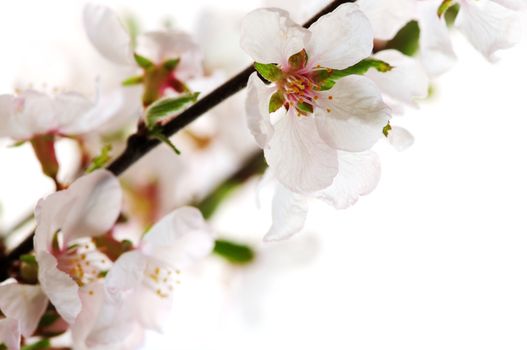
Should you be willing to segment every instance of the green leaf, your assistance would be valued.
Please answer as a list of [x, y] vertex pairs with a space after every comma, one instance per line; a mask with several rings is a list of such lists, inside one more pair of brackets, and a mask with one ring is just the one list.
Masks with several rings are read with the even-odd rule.
[[419, 48], [419, 44], [420, 30], [418, 23], [414, 20], [409, 22], [396, 34], [394, 38], [389, 41], [386, 45], [386, 49], [394, 49], [399, 51], [408, 56], [412, 56], [416, 54]]
[[392, 129], [392, 128], [389, 122], [388, 123], [383, 129], [383, 133], [385, 137], [388, 137], [389, 133]]
[[131, 86], [135, 85], [142, 84], [144, 80], [144, 77], [142, 76], [132, 76], [134, 77], [130, 77], [124, 80], [123, 80], [121, 84], [124, 86]]
[[285, 99], [282, 93], [278, 91], [271, 96], [271, 97], [269, 105], [269, 113], [271, 113], [275, 112], [280, 108], [282, 107], [285, 101]]
[[308, 60], [308, 56], [306, 51], [304, 49], [288, 58], [288, 62], [291, 67], [296, 70], [305, 67], [306, 64]]
[[147, 58], [136, 53], [134, 53], [134, 58], [137, 64], [142, 68], [146, 70], [154, 66], [153, 62], [148, 59]]
[[110, 160], [111, 159], [110, 152], [112, 150], [112, 146], [111, 144], [107, 144], [102, 148], [100, 153], [99, 155], [92, 159], [91, 163], [88, 168], [87, 167], [86, 173], [90, 173], [105, 166]]
[[253, 250], [249, 246], [241, 244], [226, 240], [219, 239], [215, 241], [215, 245], [213, 251], [217, 255], [225, 259], [231, 263], [236, 264], [242, 265], [250, 263], [254, 260], [255, 254]]
[[268, 81], [273, 82], [277, 81], [281, 79], [283, 75], [283, 73], [277, 65], [273, 64], [269, 64], [255, 63], [254, 66], [258, 73], [264, 78]]
[[19, 147], [25, 144], [26, 142], [26, 140], [20, 140], [22, 141], [18, 141], [8, 146], [10, 148], [14, 148]]
[[176, 59], [171, 59], [166, 61], [163, 63], [163, 67], [169, 71], [173, 71], [178, 65], [180, 61], [180, 58], [174, 58]]
[[437, 12], [438, 17], [441, 18], [450, 7], [454, 5], [454, 0], [443, 0], [438, 9]]
[[200, 93], [196, 92], [197, 93], [192, 93], [181, 96], [164, 98], [157, 101], [151, 104], [147, 109], [145, 113], [145, 121], [148, 128], [152, 128], [157, 122], [164, 119], [175, 115], [179, 111], [183, 108], [190, 103], [194, 103], [197, 99]]
[[28, 345], [22, 347], [21, 350], [40, 350], [47, 349], [51, 347], [51, 343], [50, 343], [49, 339], [43, 339], [39, 341], [38, 342]]
[[215, 213], [217, 209], [224, 200], [236, 189], [241, 185], [238, 183], [229, 181], [224, 183], [219, 187], [212, 193], [200, 202], [197, 207], [201, 212], [204, 218], [208, 219]]
[[362, 75], [366, 73], [369, 69], [375, 69], [380, 72], [384, 73], [389, 71], [394, 68], [384, 61], [372, 58], [367, 58], [352, 66], [342, 70], [333, 70], [330, 74], [330, 78], [334, 80], [342, 78], [353, 74]]
[[148, 134], [149, 136], [162, 142], [169, 146], [178, 156], [182, 153], [180, 151], [164, 133], [163, 135], [162, 129], [156, 126], [152, 127], [154, 128], [149, 129]]

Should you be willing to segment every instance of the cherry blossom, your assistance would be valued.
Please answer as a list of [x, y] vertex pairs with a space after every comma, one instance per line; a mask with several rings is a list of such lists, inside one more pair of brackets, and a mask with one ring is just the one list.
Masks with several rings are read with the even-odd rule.
[[389, 120], [388, 107], [384, 104], [379, 91], [372, 81], [362, 76], [349, 76], [338, 80], [332, 88], [325, 89], [319, 85], [317, 76], [333, 69], [343, 69], [352, 66], [371, 54], [373, 43], [373, 34], [369, 22], [355, 4], [344, 4], [331, 13], [322, 17], [307, 30], [290, 21], [288, 12], [276, 9], [262, 9], [254, 11], [247, 15], [242, 23], [241, 47], [259, 64], [266, 64], [274, 75], [271, 79], [275, 82], [267, 86], [254, 72], [248, 82], [247, 114], [249, 127], [259, 145], [263, 148], [268, 164], [279, 181], [288, 188], [296, 192], [314, 192], [328, 187], [339, 172], [338, 151], [358, 152], [368, 150], [382, 135], [382, 130]]

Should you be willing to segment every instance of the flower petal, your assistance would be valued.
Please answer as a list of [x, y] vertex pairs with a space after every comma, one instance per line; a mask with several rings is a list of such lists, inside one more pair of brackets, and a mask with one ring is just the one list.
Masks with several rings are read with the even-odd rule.
[[437, 12], [438, 4], [434, 1], [419, 1], [418, 10], [420, 33], [419, 45], [420, 49], [420, 55], [423, 65], [429, 74], [435, 76], [442, 74], [452, 67], [456, 60], [456, 56], [454, 52], [447, 27], [445, 21], [437, 17]]
[[147, 259], [140, 251], [132, 251], [121, 255], [110, 269], [105, 279], [104, 284], [109, 296], [115, 301], [121, 301], [124, 294], [138, 287], [142, 282], [145, 277], [145, 270], [147, 266]]
[[363, 76], [350, 76], [339, 80], [331, 90], [321, 92], [319, 102], [320, 108], [315, 111], [317, 127], [321, 137], [327, 144], [336, 149], [355, 152], [363, 151], [371, 148], [382, 135], [382, 131], [389, 119], [389, 109], [382, 99], [380, 92], [373, 82]]
[[392, 126], [387, 138], [390, 144], [398, 151], [403, 151], [411, 147], [414, 142], [414, 138], [412, 134], [407, 130], [401, 127]]
[[289, 14], [285, 11], [273, 8], [267, 9], [258, 9], [251, 12], [244, 17], [241, 24], [241, 37], [240, 44], [243, 50], [253, 58], [256, 62], [263, 63], [277, 63], [285, 66], [289, 57], [301, 51], [304, 47], [304, 39], [308, 33], [305, 29], [295, 23], [289, 18]]
[[400, 0], [396, 1], [390, 0], [359, 0], [355, 2], [364, 13], [370, 21], [373, 28], [375, 39], [386, 40], [392, 39], [401, 28], [415, 16], [415, 12], [416, 0]]
[[42, 290], [40, 286], [32, 285], [25, 285], [17, 283], [9, 283], [0, 286], [0, 309], [5, 316], [9, 318], [14, 319], [20, 322], [20, 332], [26, 337], [32, 336], [48, 304], [48, 299]]
[[79, 295], [79, 288], [75, 281], [65, 273], [61, 271], [57, 268], [57, 261], [53, 255], [45, 251], [37, 252], [36, 257], [39, 265], [38, 274], [38, 279], [41, 285], [42, 289], [63, 319], [70, 324], [74, 322], [82, 307]]
[[335, 178], [331, 186], [317, 193], [317, 197], [327, 202], [338, 209], [344, 209], [356, 203], [361, 196], [370, 193], [377, 185], [380, 179], [380, 161], [376, 153], [369, 151], [356, 153], [350, 152], [339, 152], [338, 156], [339, 164], [339, 173]]
[[394, 50], [384, 50], [374, 55], [374, 57], [388, 63], [394, 67], [391, 71], [384, 73], [371, 69], [364, 75], [373, 81], [380, 89], [383, 93], [394, 99], [407, 104], [417, 107], [416, 99], [423, 99], [428, 96], [429, 80], [425, 70], [421, 63], [410, 57], [404, 55], [398, 51]]
[[20, 325], [18, 321], [10, 318], [0, 319], [0, 344], [5, 344], [8, 350], [19, 350], [20, 348], [21, 336]]
[[347, 3], [340, 6], [332, 12], [319, 18], [317, 22], [310, 26], [311, 36], [306, 46], [306, 50], [309, 56], [309, 61], [323, 67], [338, 69], [344, 69], [357, 63], [371, 54], [373, 47], [373, 30], [367, 18], [356, 4]]
[[338, 171], [337, 156], [336, 151], [327, 145], [319, 136], [313, 117], [297, 117], [292, 113], [288, 113], [274, 125], [275, 132], [267, 147], [264, 151], [265, 157], [273, 173], [282, 184], [294, 192], [313, 192], [324, 188], [330, 185]]
[[501, 6], [492, 1], [486, 0], [463, 2], [458, 16], [456, 19], [456, 25], [465, 35], [473, 46], [485, 56], [488, 60], [492, 62], [497, 60], [496, 53], [499, 50], [506, 49], [513, 46], [520, 40], [521, 26], [519, 13], [508, 9]]
[[264, 237], [264, 241], [275, 241], [287, 239], [302, 230], [307, 216], [308, 206], [308, 198], [304, 195], [292, 192], [278, 183], [272, 203], [272, 226]]
[[87, 132], [94, 128], [99, 125], [92, 123], [97, 122], [97, 118], [89, 113], [95, 106], [95, 104], [87, 98], [80, 94], [73, 92], [60, 93], [55, 98], [55, 106], [56, 118], [59, 124], [59, 130], [62, 134], [71, 135], [78, 135]]
[[124, 65], [133, 65], [134, 61], [130, 35], [119, 20], [118, 16], [109, 8], [105, 6], [92, 4], [87, 4], [84, 9], [83, 16], [85, 30], [90, 41], [103, 57], [117, 64]]
[[527, 1], [525, 0], [490, 0], [494, 2], [512, 10], [522, 10], [526, 8], [527, 6]]
[[191, 264], [207, 256], [212, 250], [214, 243], [213, 235], [210, 228], [205, 221], [199, 210], [192, 207], [182, 207], [167, 215], [154, 225], [145, 236], [142, 242], [142, 250], [145, 255], [163, 262], [175, 269], [181, 268]]
[[246, 113], [248, 126], [258, 145], [263, 148], [266, 147], [273, 134], [274, 130], [270, 120], [269, 105], [270, 99], [276, 88], [263, 83], [256, 72], [250, 75], [247, 88]]
[[157, 63], [162, 63], [167, 60], [181, 58], [176, 70], [178, 78], [185, 80], [194, 77], [199, 76], [203, 74], [203, 54], [200, 48], [192, 39], [189, 35], [181, 31], [168, 30], [166, 31], [156, 31], [148, 32], [138, 37], [138, 41], [137, 52], [141, 55]]
[[16, 99], [14, 96], [5, 94], [6, 95], [0, 95], [0, 137], [7, 137], [15, 139], [26, 139], [31, 137], [31, 133], [23, 129], [16, 123], [15, 108]]

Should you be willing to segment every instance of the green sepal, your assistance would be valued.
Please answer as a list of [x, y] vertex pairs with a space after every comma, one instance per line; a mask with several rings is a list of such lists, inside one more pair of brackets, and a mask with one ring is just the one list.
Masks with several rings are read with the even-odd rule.
[[40, 340], [35, 343], [21, 347], [21, 350], [42, 350], [47, 349], [51, 347], [51, 344], [49, 339], [44, 339]]
[[173, 71], [178, 65], [180, 62], [180, 58], [176, 58], [174, 59], [170, 59], [166, 61], [163, 63], [163, 67], [169, 71]]
[[181, 154], [180, 150], [173, 144], [169, 137], [164, 134], [163, 133], [161, 128], [157, 125], [155, 125], [155, 126], [149, 129], [148, 132], [149, 137], [156, 139], [164, 143], [172, 149], [177, 155]]
[[407, 23], [404, 27], [400, 29], [393, 39], [390, 40], [386, 45], [385, 49], [395, 49], [408, 56], [414, 56], [417, 52], [419, 48], [420, 29], [417, 21], [414, 20]]
[[383, 133], [385, 137], [388, 137], [389, 134], [392, 129], [392, 128], [389, 122], [388, 123], [383, 129]]
[[231, 241], [219, 239], [215, 241], [215, 245], [213, 251], [217, 255], [223, 258], [233, 264], [244, 265], [250, 263], [254, 260], [255, 254], [252, 248], [246, 245], [237, 243]]
[[308, 56], [306, 50], [304, 49], [288, 58], [288, 62], [291, 68], [295, 70], [301, 69], [301, 68], [305, 67], [306, 64], [308, 60]]
[[132, 76], [134, 77], [130, 77], [124, 80], [123, 80], [121, 84], [124, 86], [130, 86], [142, 84], [144, 80], [144, 77], [142, 76]]
[[270, 82], [274, 82], [279, 80], [283, 77], [283, 73], [277, 65], [273, 64], [264, 64], [255, 62], [254, 66], [258, 73], [265, 79]]
[[100, 154], [93, 158], [90, 165], [88, 167], [86, 171], [86, 173], [90, 173], [105, 166], [110, 160], [111, 159], [110, 152], [112, 150], [112, 146], [111, 144], [107, 144], [101, 149]]
[[443, 16], [449, 8], [455, 4], [454, 0], [443, 0], [439, 7], [438, 6], [437, 15], [439, 18], [443, 17]]
[[22, 141], [18, 141], [8, 146], [10, 148], [14, 148], [19, 147], [25, 144], [26, 142], [26, 140], [20, 140]]
[[452, 6], [444, 13], [444, 17], [447, 25], [449, 27], [453, 26], [458, 15], [460, 9], [460, 5], [456, 3]]
[[271, 96], [269, 104], [269, 113], [273, 113], [275, 112], [282, 107], [285, 101], [285, 99], [283, 95], [284, 94], [279, 91], [277, 91]]
[[140, 55], [136, 53], [134, 53], [134, 58], [139, 67], [140, 67], [146, 70], [154, 66], [154, 63], [145, 57]]
[[34, 255], [29, 254], [25, 254], [19, 257], [20, 263], [19, 272], [21, 281], [30, 284], [34, 284], [38, 283], [38, 263]]
[[174, 116], [174, 114], [189, 104], [196, 102], [200, 92], [196, 92], [180, 96], [161, 99], [151, 104], [147, 109], [145, 113], [145, 123], [149, 129], [153, 128], [157, 122], [164, 119], [168, 117]]
[[312, 105], [305, 102], [301, 102], [303, 103], [298, 103], [296, 106], [297, 110], [304, 114], [312, 114], [313, 112], [313, 107]]
[[24, 254], [20, 256], [19, 260], [22, 262], [33, 265], [38, 266], [38, 264], [35, 256], [31, 254]]

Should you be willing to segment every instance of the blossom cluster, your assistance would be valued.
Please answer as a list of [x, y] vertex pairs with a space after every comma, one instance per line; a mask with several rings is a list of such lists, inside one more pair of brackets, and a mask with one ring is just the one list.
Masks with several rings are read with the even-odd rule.
[[[360, 0], [343, 4], [321, 16], [306, 28], [295, 22], [301, 3], [288, 2], [291, 11], [270, 7], [254, 10], [240, 19], [240, 47], [254, 62], [254, 72], [249, 76], [245, 93], [233, 97], [172, 138], [163, 128], [225, 79], [231, 68], [226, 62], [224, 70], [207, 64], [206, 52], [189, 33], [174, 28], [137, 33], [127, 30], [115, 12], [106, 6], [86, 4], [83, 19], [86, 35], [95, 50], [115, 68], [115, 77], [95, 77], [87, 84], [97, 87], [91, 97], [68, 88], [53, 92], [25, 89], [0, 96], [0, 137], [11, 139], [16, 146], [29, 141], [45, 175], [52, 179], [57, 191], [39, 200], [34, 211], [35, 225], [33, 251], [21, 256], [11, 269], [9, 278], [0, 284], [0, 346], [17, 350], [37, 337], [47, 340], [68, 331], [73, 349], [138, 349], [146, 330], [162, 331], [176, 291], [188, 267], [203, 260], [223, 243], [230, 248], [218, 253], [237, 263], [241, 260], [235, 244], [218, 241], [205, 219], [232, 188], [234, 179], [214, 190], [219, 178], [235, 171], [247, 156], [261, 149], [268, 168], [260, 181], [273, 187], [272, 224], [264, 238], [266, 242], [286, 239], [303, 230], [311, 199], [321, 199], [337, 209], [348, 208], [377, 187], [382, 168], [373, 147], [384, 139], [400, 152], [413, 144], [413, 135], [395, 123], [406, 107], [415, 108], [428, 97], [431, 81], [451, 68], [457, 58], [450, 40], [450, 28], [455, 26], [482, 55], [493, 63], [499, 50], [508, 48], [518, 41], [521, 11], [527, 8], [525, 0]], [[119, 150], [134, 148], [133, 136], [145, 142], [155, 139], [171, 146], [154, 150], [119, 179], [111, 171], [103, 169], [110, 158], [108, 145]], [[82, 160], [73, 182], [62, 178], [55, 144], [64, 138], [75, 140]], [[237, 186], [249, 178], [243, 171], [235, 176]], [[253, 166], [251, 175], [259, 175], [261, 168]], [[100, 82], [118, 81], [109, 88]], [[199, 209], [188, 205], [200, 203]]]

